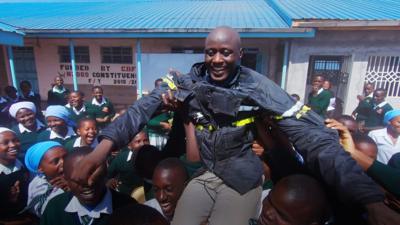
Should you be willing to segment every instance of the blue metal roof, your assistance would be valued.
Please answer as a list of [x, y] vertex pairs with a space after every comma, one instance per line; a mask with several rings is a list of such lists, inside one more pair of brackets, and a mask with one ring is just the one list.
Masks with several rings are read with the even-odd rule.
[[293, 20], [313, 19], [318, 20], [400, 20], [400, 0], [267, 0], [271, 3], [280, 6], [287, 15]]
[[23, 39], [24, 33], [20, 31], [19, 31], [14, 27], [4, 23], [0, 22], [0, 44], [9, 45], [15, 45], [22, 46], [23, 44]]
[[96, 2], [56, 2], [34, 3], [0, 3], [0, 21], [5, 21], [23, 30], [99, 30], [144, 30], [148, 29], [157, 30], [157, 29], [168, 32], [168, 29], [211, 29], [217, 26], [226, 25], [236, 28], [251, 29], [289, 28], [288, 24], [263, 0], [249, 0], [245, 1], [225, 0], [217, 1], [207, 0], [199, 1], [166, 0], [162, 1], [134, 1]]

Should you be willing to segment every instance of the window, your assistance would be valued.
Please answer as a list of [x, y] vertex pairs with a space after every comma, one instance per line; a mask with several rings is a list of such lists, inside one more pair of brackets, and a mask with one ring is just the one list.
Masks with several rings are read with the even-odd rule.
[[171, 52], [172, 53], [178, 53], [191, 54], [195, 54], [204, 53], [204, 48], [197, 47], [193, 48], [176, 47], [172, 47]]
[[370, 56], [368, 60], [367, 71], [366, 70], [365, 82], [373, 83], [375, 86], [375, 88], [384, 88], [387, 92], [387, 97], [400, 97], [400, 56]]
[[[78, 63], [90, 63], [89, 48], [90, 47], [84, 46], [76, 46], [75, 48], [74, 46], [75, 62]], [[70, 48], [67, 46], [59, 46], [58, 49], [59, 59], [60, 63], [70, 63], [71, 59], [70, 52]]]
[[132, 48], [130, 47], [101, 47], [101, 53], [102, 63], [119, 64], [132, 64], [133, 62], [132, 52]]
[[339, 84], [341, 81], [342, 76], [343, 78], [343, 70], [342, 68], [345, 60], [345, 56], [311, 56], [310, 58], [309, 69], [307, 84], [312, 84], [312, 80], [315, 75], [322, 75], [328, 80], [335, 86]]

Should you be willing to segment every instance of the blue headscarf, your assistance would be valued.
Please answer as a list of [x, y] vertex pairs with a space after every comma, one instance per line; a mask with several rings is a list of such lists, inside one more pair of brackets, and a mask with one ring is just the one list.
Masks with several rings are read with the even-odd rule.
[[385, 125], [388, 125], [390, 121], [394, 118], [398, 116], [400, 116], [400, 109], [396, 109], [389, 111], [385, 113], [383, 122], [384, 122]]
[[59, 146], [63, 146], [59, 143], [54, 141], [43, 141], [45, 142], [41, 142], [37, 143], [29, 148], [26, 153], [25, 158], [25, 164], [29, 171], [34, 172], [32, 173], [37, 173], [38, 168], [42, 159], [46, 152], [53, 148], [54, 147]]
[[70, 118], [71, 115], [69, 110], [65, 107], [60, 105], [53, 105], [47, 107], [45, 115], [47, 119], [48, 116], [53, 116], [61, 119], [64, 120], [67, 125], [73, 127], [75, 126], [75, 122]]

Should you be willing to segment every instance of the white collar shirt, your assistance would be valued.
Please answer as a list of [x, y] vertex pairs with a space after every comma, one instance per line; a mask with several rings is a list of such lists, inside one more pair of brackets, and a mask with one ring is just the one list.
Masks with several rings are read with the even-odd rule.
[[[112, 196], [110, 191], [107, 187], [106, 193], [101, 202], [92, 209], [89, 209], [82, 205], [81, 204], [78, 199], [74, 196], [72, 198], [64, 210], [66, 212], [73, 213], [77, 213], [79, 217], [80, 222], [82, 223], [81, 221], [81, 217], [84, 216], [88, 216], [94, 219], [100, 218], [101, 214], [101, 213], [106, 214], [112, 214], [113, 210], [112, 209]], [[91, 224], [94, 221], [92, 220]]]
[[377, 145], [378, 149], [377, 160], [382, 163], [387, 164], [390, 159], [393, 155], [394, 154], [400, 152], [400, 142], [398, 139], [396, 143], [393, 143], [393, 142], [387, 132], [387, 128], [384, 128], [380, 129], [371, 131], [368, 135], [374, 140]]
[[106, 103], [106, 101], [104, 97], [103, 97], [101, 102], [99, 103], [94, 97], [92, 100], [92, 104], [97, 106], [101, 106]]
[[49, 139], [52, 139], [59, 138], [64, 140], [73, 136], [76, 135], [76, 134], [71, 127], [68, 126], [68, 130], [66, 136], [64, 137], [61, 136], [49, 128], [50, 130], [50, 134]]
[[47, 197], [40, 210], [40, 204], [38, 203], [34, 205], [32, 205], [34, 206], [28, 210], [39, 217], [43, 214], [43, 213], [46, 207], [46, 206], [51, 199], [60, 194], [64, 193], [64, 190], [60, 188], [54, 187], [53, 188], [47, 180], [44, 175], [40, 174], [37, 174], [32, 180], [29, 184], [28, 193], [28, 200], [27, 205], [30, 205], [31, 201], [37, 196], [42, 195], [47, 192], [48, 189], [52, 187], [51, 192]]
[[54, 86], [52, 89], [53, 92], [58, 93], [63, 93], [67, 90], [63, 87], [60, 89], [56, 87], [58, 86]]
[[86, 111], [86, 109], [85, 105], [82, 105], [81, 109], [79, 110], [78, 110], [74, 107], [72, 107], [73, 111], [76, 115], [80, 115], [82, 113]]
[[[18, 128], [21, 134], [22, 133], [26, 132], [28, 133], [32, 132], [32, 131], [25, 127], [20, 123], [18, 124]], [[45, 127], [45, 125], [43, 123], [36, 119], [36, 124], [37, 126], [36, 131], [40, 131], [39, 130]]]
[[[73, 148], [78, 147], [82, 147], [81, 142], [81, 137], [77, 137], [79, 138], [76, 138], [75, 142], [74, 140]], [[90, 146], [90, 147], [94, 149], [98, 144], [98, 142], [97, 137]]]
[[17, 159], [14, 164], [13, 166], [9, 167], [6, 166], [2, 164], [0, 164], [0, 174], [3, 174], [8, 175], [12, 173], [16, 172], [22, 169], [23, 168], [23, 164]]

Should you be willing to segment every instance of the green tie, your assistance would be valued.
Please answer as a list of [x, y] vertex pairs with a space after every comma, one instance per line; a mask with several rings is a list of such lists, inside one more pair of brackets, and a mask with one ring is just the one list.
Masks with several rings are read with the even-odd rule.
[[92, 219], [89, 215], [85, 215], [80, 217], [81, 221], [81, 224], [84, 225], [88, 225], [92, 222], [93, 218]]

